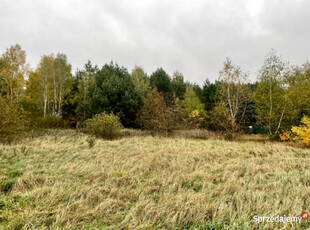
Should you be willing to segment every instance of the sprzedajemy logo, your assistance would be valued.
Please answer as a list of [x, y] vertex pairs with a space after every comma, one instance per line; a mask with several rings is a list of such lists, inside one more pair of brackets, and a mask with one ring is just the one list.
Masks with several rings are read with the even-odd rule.
[[298, 223], [300, 224], [302, 219], [307, 219], [309, 216], [310, 215], [306, 212], [304, 212], [300, 215], [302, 216], [297, 216], [293, 217], [287, 216], [283, 215], [285, 216], [268, 217], [256, 216], [253, 217], [253, 222], [260, 223], [264, 222], [271, 223], [281, 222], [282, 223]]

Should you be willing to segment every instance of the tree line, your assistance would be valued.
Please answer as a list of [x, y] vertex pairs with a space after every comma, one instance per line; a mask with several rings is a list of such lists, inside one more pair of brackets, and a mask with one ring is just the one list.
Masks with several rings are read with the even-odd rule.
[[223, 68], [219, 72], [218, 79], [214, 82], [210, 82], [207, 78], [202, 86], [185, 81], [183, 75], [176, 70], [171, 77], [164, 69], [159, 68], [149, 75], [141, 67], [137, 66], [130, 72], [124, 67], [112, 62], [99, 67], [88, 61], [83, 68], [72, 74], [72, 68], [65, 54], [57, 54], [43, 55], [36, 69], [31, 69], [26, 61], [26, 52], [17, 44], [5, 49], [0, 58], [0, 100], [2, 111], [0, 115], [0, 131], [7, 135], [9, 131], [18, 132], [20, 127], [49, 127], [69, 127], [73, 128], [82, 126], [84, 122], [98, 114], [107, 113], [116, 115], [124, 127], [150, 129], [148, 130], [170, 132], [177, 128], [203, 128], [223, 131], [231, 133], [242, 132], [267, 133], [271, 136], [279, 135], [283, 130], [288, 130], [293, 126], [299, 124], [303, 116], [310, 114], [310, 63], [307, 62], [301, 66], [292, 66], [273, 50], [266, 55], [264, 63], [259, 72], [257, 80], [253, 83], [249, 81], [248, 74], [228, 58], [224, 61]]

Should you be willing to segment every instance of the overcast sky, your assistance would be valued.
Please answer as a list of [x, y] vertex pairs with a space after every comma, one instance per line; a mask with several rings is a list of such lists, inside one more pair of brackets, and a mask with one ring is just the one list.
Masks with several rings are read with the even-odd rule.
[[310, 53], [310, 32], [309, 28], [310, 16], [310, 0], [304, 0], [197, 0], [90, 0], [55, 0], [51, 1], [37, 0], [0, 0], [0, 52], [2, 53], [11, 45], [19, 43], [26, 52], [28, 61], [32, 67], [36, 67], [42, 55], [59, 52], [67, 54], [68, 59], [73, 67], [73, 72], [82, 67], [89, 60], [101, 67], [104, 64], [113, 60], [131, 71], [135, 64], [142, 66], [149, 75], [158, 67], [163, 67], [170, 75], [176, 70], [181, 71], [187, 80], [201, 84], [207, 77], [211, 80], [216, 79], [226, 57], [228, 56], [245, 71], [249, 72], [251, 80], [256, 78], [258, 70], [262, 66], [265, 55], [273, 48], [293, 64], [300, 65], [308, 60]]

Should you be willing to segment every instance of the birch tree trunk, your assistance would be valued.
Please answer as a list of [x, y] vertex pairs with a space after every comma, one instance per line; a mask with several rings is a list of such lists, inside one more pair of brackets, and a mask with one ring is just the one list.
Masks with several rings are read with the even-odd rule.
[[57, 92], [56, 81], [56, 77], [54, 72], [53, 77], [53, 84], [54, 98], [53, 109], [53, 113], [54, 117], [56, 115], [57, 105]]
[[44, 87], [44, 118], [46, 116], [47, 110], [47, 99], [48, 101], [47, 92], [47, 83]]
[[270, 88], [269, 91], [269, 97], [270, 105], [269, 120], [269, 130], [271, 136], [272, 134], [271, 122], [272, 114], [273, 107], [272, 96], [272, 78], [270, 78], [270, 82], [269, 87]]

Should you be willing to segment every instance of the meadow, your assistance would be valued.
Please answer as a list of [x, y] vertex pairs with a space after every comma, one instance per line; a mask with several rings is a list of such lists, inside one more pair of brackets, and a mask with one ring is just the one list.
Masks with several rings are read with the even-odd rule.
[[246, 136], [237, 141], [228, 141], [215, 135], [200, 133], [192, 135], [181, 133], [171, 137], [155, 137], [141, 132], [127, 131], [127, 136], [111, 141], [96, 139], [91, 147], [88, 135], [72, 130], [52, 130], [43, 135], [25, 140], [16, 144], [6, 145], [0, 143], [0, 229], [255, 229], [305, 229], [310, 228], [309, 220], [302, 220], [302, 224], [288, 223], [253, 223], [253, 216], [300, 216], [302, 212], [310, 210], [310, 150], [297, 145], [268, 141], [258, 137]]

